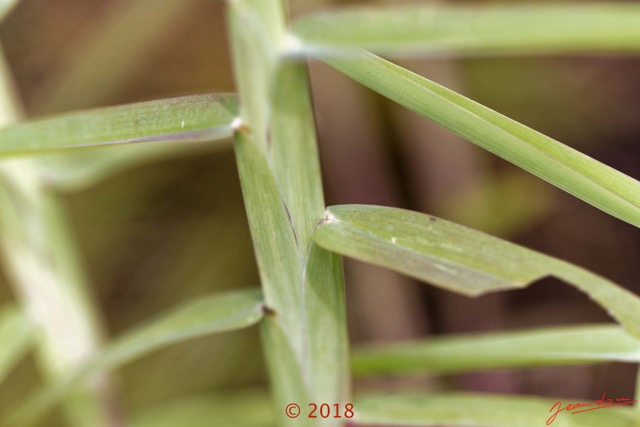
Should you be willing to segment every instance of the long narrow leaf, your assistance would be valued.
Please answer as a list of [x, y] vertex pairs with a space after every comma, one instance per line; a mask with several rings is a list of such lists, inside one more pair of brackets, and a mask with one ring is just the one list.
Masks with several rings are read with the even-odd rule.
[[555, 276], [569, 283], [585, 293], [604, 308], [635, 337], [640, 338], [640, 298], [627, 290], [601, 277], [573, 265], [471, 229], [440, 219], [420, 213], [394, 208], [358, 205], [344, 205], [327, 208], [326, 218], [316, 229], [314, 238], [321, 247], [351, 257], [390, 268], [440, 287], [468, 296], [476, 296], [495, 291], [523, 288], [535, 281], [548, 276]]
[[220, 95], [198, 95], [154, 101], [68, 114], [24, 123], [0, 130], [0, 156], [28, 154], [39, 152], [50, 152], [63, 149], [152, 141], [208, 141], [231, 136], [231, 124], [236, 115], [236, 99], [234, 95], [224, 94]]
[[619, 327], [610, 325], [591, 325], [557, 328], [549, 328], [520, 332], [514, 332], [473, 335], [457, 335], [449, 337], [436, 337], [425, 341], [411, 342], [382, 346], [363, 347], [355, 351], [352, 358], [353, 373], [364, 375], [426, 372], [433, 373], [451, 373], [476, 370], [595, 363], [611, 361], [630, 362], [640, 362], [640, 341], [632, 338]]
[[301, 337], [304, 373], [311, 390], [310, 401], [344, 402], [348, 395], [349, 373], [343, 275], [341, 258], [313, 244], [312, 236], [315, 226], [324, 214], [324, 202], [313, 115], [308, 85], [307, 71], [304, 65], [286, 62], [281, 64], [276, 75], [273, 99], [269, 157], [274, 176], [288, 213], [302, 267], [304, 284], [294, 288], [296, 292], [302, 292], [304, 308], [295, 324], [303, 326]]
[[366, 52], [358, 51], [352, 59], [336, 58], [325, 59], [329, 64], [359, 82], [427, 118], [453, 131], [464, 138], [513, 163], [602, 210], [634, 225], [640, 226], [640, 182], [540, 133], [405, 69]]
[[[548, 399], [536, 397], [488, 395], [465, 393], [454, 393], [438, 395], [400, 395], [367, 397], [354, 402], [356, 421], [361, 425], [402, 426], [469, 426], [514, 427], [543, 427], [557, 409], [550, 410], [558, 401], [562, 407], [575, 403], [590, 403], [597, 408], [597, 402], [602, 396], [595, 396], [591, 399]], [[559, 412], [549, 425], [556, 427], [637, 427], [637, 414], [625, 407], [604, 408], [576, 414], [565, 411]], [[609, 396], [605, 398], [628, 398], [632, 400], [632, 396]]]
[[33, 342], [34, 332], [28, 319], [15, 306], [5, 306], [0, 311], [0, 385], [13, 367], [26, 353]]
[[37, 394], [16, 410], [11, 419], [11, 426], [27, 426], [38, 420], [49, 408], [90, 374], [113, 369], [167, 346], [202, 336], [245, 328], [259, 322], [263, 316], [263, 304], [262, 293], [257, 290], [251, 290], [201, 298], [170, 311], [126, 334], [105, 347], [99, 355], [62, 380], [43, 392]]
[[384, 53], [443, 55], [532, 54], [568, 52], [636, 52], [640, 50], [640, 7], [636, 4], [559, 4], [547, 4], [455, 6], [429, 4], [393, 7], [371, 7], [343, 8], [304, 17], [295, 24], [294, 32], [303, 43], [302, 51], [349, 54], [347, 49], [357, 47]]

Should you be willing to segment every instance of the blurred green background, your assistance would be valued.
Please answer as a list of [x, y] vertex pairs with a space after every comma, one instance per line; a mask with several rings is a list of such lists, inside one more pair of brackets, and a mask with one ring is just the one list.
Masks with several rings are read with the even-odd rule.
[[[640, 238], [636, 229], [590, 206], [357, 85], [325, 65], [313, 62], [310, 67], [324, 176], [327, 204], [362, 203], [396, 206], [426, 212], [467, 225], [584, 266], [640, 293]], [[93, 287], [92, 292], [105, 318], [111, 337], [176, 303], [217, 291], [258, 285], [258, 279], [231, 144], [224, 148], [205, 146], [167, 152], [123, 167], [107, 178], [80, 189], [59, 190]], [[234, 91], [222, 0], [23, 0], [0, 27], [0, 36], [29, 118], [80, 109], [199, 93]], [[640, 57], [615, 56], [399, 59], [400, 64], [565, 143], [636, 178], [640, 177], [640, 79]], [[395, 341], [435, 334], [516, 329], [547, 325], [612, 321], [607, 314], [574, 289], [550, 278], [525, 290], [470, 299], [444, 292], [376, 267], [350, 261], [345, 264], [351, 342]], [[125, 414], [134, 414], [179, 398], [266, 389], [267, 382], [257, 330], [253, 329], [184, 343], [134, 362], [116, 373], [117, 392]], [[632, 396], [635, 367], [609, 364], [592, 367], [540, 368], [436, 378], [379, 379], [356, 382], [356, 390], [379, 386], [395, 390], [458, 389], [594, 398], [602, 395]], [[33, 360], [26, 360], [0, 388], [0, 412], [15, 405], [39, 379]], [[355, 2], [293, 0], [291, 13], [295, 16], [326, 7]], [[115, 146], [74, 155], [79, 162], [111, 155]], [[0, 269], [0, 287], [3, 302], [14, 298]], [[54, 417], [42, 424], [56, 426]]]

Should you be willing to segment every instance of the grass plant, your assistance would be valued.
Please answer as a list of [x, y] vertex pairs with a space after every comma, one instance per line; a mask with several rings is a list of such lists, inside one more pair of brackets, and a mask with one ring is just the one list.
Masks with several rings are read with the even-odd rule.
[[[325, 206], [306, 60], [323, 61], [354, 80], [578, 198], [632, 226], [640, 226], [640, 182], [568, 146], [381, 57], [387, 58], [626, 53], [640, 51], [640, 7], [634, 4], [446, 6], [427, 3], [408, 6], [338, 8], [289, 21], [286, 0], [229, 0], [226, 7], [237, 94], [208, 94], [72, 112], [49, 117], [21, 120], [20, 104], [7, 66], [2, 67], [0, 115], [0, 242], [18, 303], [1, 307], [0, 318], [0, 382], [28, 352], [35, 352], [43, 383], [13, 410], [0, 415], [0, 424], [13, 427], [37, 425], [56, 407], [62, 407], [68, 426], [317, 426], [374, 425], [539, 427], [546, 420], [553, 398], [455, 393], [353, 395], [352, 376], [405, 375], [409, 373], [450, 373], [505, 368], [612, 362], [640, 363], [640, 298], [620, 285], [569, 263], [430, 215], [393, 208], [362, 205]], [[233, 145], [261, 284], [236, 292], [220, 292], [190, 301], [114, 337], [108, 337], [57, 190], [74, 191], [113, 176], [126, 165], [134, 165], [204, 144]], [[451, 292], [469, 296], [521, 288], [551, 275], [581, 290], [610, 314], [618, 325], [587, 325], [472, 336], [463, 335], [385, 346], [349, 349], [342, 255], [394, 270]], [[159, 416], [152, 411], [125, 418], [113, 396], [113, 370], [154, 351], [194, 338], [246, 328], [258, 324], [271, 384], [271, 407], [263, 395], [249, 390], [244, 401], [223, 396], [170, 404], [171, 416]], [[557, 426], [640, 426], [639, 410], [621, 406], [578, 418], [556, 420]], [[309, 403], [337, 405], [339, 417], [308, 418]], [[302, 413], [295, 419], [284, 411], [290, 402], [300, 404]], [[346, 405], [353, 405], [353, 418], [344, 416]], [[6, 12], [15, 2], [0, 2]]]

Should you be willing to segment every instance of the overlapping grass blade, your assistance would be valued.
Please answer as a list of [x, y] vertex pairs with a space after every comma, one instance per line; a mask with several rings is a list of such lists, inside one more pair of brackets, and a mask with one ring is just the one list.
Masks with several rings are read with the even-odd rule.
[[633, 337], [640, 338], [640, 298], [627, 290], [603, 278], [576, 266], [460, 225], [420, 213], [394, 208], [359, 205], [343, 205], [327, 208], [325, 220], [316, 227], [314, 238], [318, 245], [328, 250], [395, 270], [451, 291], [470, 296], [476, 296], [495, 291], [523, 288], [535, 281], [550, 276], [560, 278], [582, 291], [608, 311]]
[[262, 294], [258, 289], [200, 298], [170, 311], [141, 326], [106, 345], [100, 354], [63, 379], [44, 391], [37, 394], [14, 412], [10, 420], [12, 426], [27, 426], [38, 420], [49, 408], [90, 374], [110, 370], [148, 354], [161, 348], [191, 339], [207, 335], [240, 329], [256, 324], [262, 319], [264, 310]]
[[324, 214], [324, 201], [313, 114], [308, 84], [307, 70], [303, 64], [285, 62], [280, 65], [275, 76], [271, 128], [271, 146], [268, 154], [271, 161], [271, 167], [286, 208], [293, 231], [302, 269], [303, 286], [296, 286], [295, 292], [301, 292], [303, 308], [299, 313], [301, 318], [293, 324], [304, 326], [300, 338], [302, 345], [301, 355], [308, 360], [302, 362], [311, 394], [311, 401], [343, 402], [348, 396], [349, 375], [346, 322], [346, 311], [341, 257], [324, 250], [313, 243], [312, 237], [315, 226]]
[[303, 42], [302, 50], [307, 52], [340, 55], [350, 55], [348, 49], [358, 47], [386, 54], [459, 55], [525, 54], [540, 54], [574, 52], [640, 52], [640, 7], [636, 4], [623, 3], [591, 4], [546, 4], [517, 5], [473, 5], [459, 6], [427, 4], [391, 7], [372, 7], [342, 8], [310, 15], [302, 18], [293, 27], [294, 34]]
[[524, 331], [475, 335], [460, 335], [430, 338], [426, 341], [418, 341], [381, 346], [369, 346], [355, 350], [352, 357], [352, 366], [354, 374], [366, 375], [384, 374], [436, 373], [441, 374], [490, 369], [500, 369], [556, 365], [565, 365], [599, 363], [611, 361], [640, 363], [640, 341], [632, 338], [620, 327], [612, 325], [588, 325], [586, 326], [558, 327]]
[[236, 98], [230, 94], [218, 94], [216, 95], [199, 95], [160, 100], [67, 114], [20, 124], [0, 130], [0, 156], [33, 154], [40, 152], [50, 152], [65, 149], [140, 142], [207, 141], [228, 137], [232, 135], [231, 124], [237, 113]]
[[34, 336], [34, 331], [29, 321], [19, 309], [13, 306], [4, 306], [0, 311], [0, 385], [6, 376], [17, 362], [26, 354], [33, 342]]
[[505, 159], [604, 211], [636, 226], [640, 226], [640, 182], [569, 147], [475, 102], [392, 63], [364, 51], [357, 51], [354, 58], [325, 58], [327, 62], [346, 75], [415, 112], [451, 130], [466, 139]]
[[[449, 394], [419, 395], [393, 395], [365, 397], [354, 402], [357, 423], [362, 425], [401, 426], [465, 426], [518, 427], [543, 427], [555, 411], [549, 411], [557, 401], [561, 401], [563, 407], [571, 403], [583, 402], [592, 403], [603, 396], [595, 396], [591, 399], [552, 399], [536, 397], [473, 394], [469, 393], [453, 393]], [[625, 407], [615, 407], [574, 414], [563, 411], [556, 416], [551, 425], [555, 427], [635, 427], [639, 424], [633, 411]], [[607, 396], [613, 398], [630, 398], [630, 396]]]
[[[267, 316], [263, 324], [263, 340], [274, 391], [274, 400], [280, 426], [317, 426], [318, 420], [301, 417], [296, 420], [286, 417], [282, 409], [291, 402], [342, 402], [348, 396], [348, 365], [343, 283], [340, 258], [314, 245], [312, 239], [313, 228], [322, 217], [324, 206], [312, 110], [305, 66], [284, 60], [282, 55], [288, 44], [285, 23], [286, 2], [281, 0], [240, 0], [229, 3], [230, 33], [233, 50], [235, 78], [239, 93], [242, 123], [236, 131], [235, 149], [246, 208], [266, 302], [274, 315]], [[343, 425], [344, 419], [323, 420], [323, 425]]]

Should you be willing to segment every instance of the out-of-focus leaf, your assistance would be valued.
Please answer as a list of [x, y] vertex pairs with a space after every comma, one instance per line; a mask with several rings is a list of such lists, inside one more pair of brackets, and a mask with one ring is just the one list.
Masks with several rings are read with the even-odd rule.
[[128, 425], [132, 427], [192, 427], [215, 426], [238, 427], [271, 427], [275, 425], [274, 420], [273, 408], [269, 397], [266, 393], [253, 391], [249, 392], [242, 392], [232, 395], [216, 395], [191, 397], [166, 403], [156, 407], [152, 407], [135, 415]]
[[161, 142], [181, 141], [185, 142], [208, 141], [229, 137], [232, 133], [231, 124], [236, 115], [236, 97], [230, 94], [199, 95], [153, 101], [67, 114], [23, 123], [0, 130], [0, 156], [32, 154], [39, 152], [50, 152], [65, 149], [150, 141]]
[[48, 73], [48, 80], [38, 92], [33, 107], [37, 115], [60, 111], [83, 109], [99, 105], [109, 105], [121, 96], [131, 84], [141, 79], [141, 73], [158, 51], [167, 47], [159, 41], [183, 25], [185, 15], [197, 5], [198, 0], [157, 0], [153, 2], [153, 13], [150, 13], [148, 1], [142, 0], [129, 0], [124, 2], [108, 2], [102, 19], [91, 22], [90, 31], [83, 33], [84, 37], [66, 45], [59, 60], [60, 66], [57, 72]]
[[263, 302], [261, 290], [250, 290], [200, 298], [170, 311], [107, 344], [99, 355], [65, 378], [43, 392], [38, 393], [17, 410], [10, 419], [12, 426], [27, 426], [35, 422], [56, 402], [90, 374], [110, 370], [164, 347], [197, 337], [244, 328], [258, 323], [263, 318]]
[[207, 297], [203, 297], [179, 307], [139, 327], [108, 344], [97, 359], [88, 365], [87, 371], [94, 371], [114, 368], [163, 347], [187, 340], [207, 335], [240, 329], [256, 324], [263, 317], [263, 303], [261, 290], [251, 290]]
[[513, 236], [526, 229], [550, 212], [553, 205], [552, 189], [534, 176], [520, 169], [514, 169], [495, 174], [488, 174], [483, 177], [483, 183], [455, 193], [455, 196], [446, 198], [438, 203], [436, 214], [453, 222], [464, 224], [496, 236]]
[[176, 141], [162, 142], [150, 144], [128, 144], [97, 150], [80, 150], [68, 151], [42, 156], [39, 166], [40, 171], [55, 187], [57, 191], [78, 191], [90, 187], [118, 174], [143, 165], [166, 160], [213, 153], [223, 149], [231, 149], [230, 139], [226, 138], [204, 143], [198, 142], [188, 143]]
[[30, 323], [23, 313], [13, 306], [5, 306], [0, 311], [0, 385], [13, 367], [28, 351], [33, 341], [34, 336], [34, 332]]
[[[354, 403], [357, 424], [389, 426], [464, 426], [519, 427], [543, 427], [556, 410], [550, 411], [556, 402], [560, 401], [563, 408], [572, 403], [585, 402], [593, 404], [603, 396], [594, 396], [592, 400], [582, 399], [548, 399], [536, 397], [488, 395], [465, 393], [454, 393], [437, 395], [390, 395], [361, 398]], [[637, 427], [637, 413], [625, 407], [604, 408], [576, 414], [561, 411], [551, 423], [554, 427]], [[632, 399], [632, 396], [606, 396], [614, 399], [619, 397]]]
[[429, 340], [360, 348], [353, 353], [352, 361], [353, 373], [362, 375], [427, 372], [434, 373], [451, 373], [476, 370], [539, 366], [595, 363], [611, 361], [632, 362], [640, 362], [640, 341], [632, 338], [621, 327], [610, 325], [590, 325], [584, 326], [549, 328], [528, 331], [429, 338]]
[[443, 55], [534, 54], [569, 52], [637, 52], [640, 48], [640, 7], [636, 4], [548, 4], [458, 6], [429, 4], [394, 7], [371, 7], [343, 8], [302, 17], [294, 26], [294, 33], [303, 43], [302, 51], [349, 55], [348, 48], [359, 47], [384, 53]]
[[464, 138], [513, 163], [594, 206], [635, 226], [640, 226], [640, 182], [569, 147], [450, 90], [432, 82], [407, 70], [364, 51], [354, 52], [354, 58], [324, 58], [328, 63], [355, 80], [427, 118], [453, 131]]
[[610, 281], [578, 267], [486, 234], [431, 216], [401, 209], [375, 206], [353, 205], [328, 207], [325, 220], [317, 226], [314, 236], [315, 241], [325, 249], [401, 272], [445, 289], [469, 296], [476, 296], [495, 291], [523, 288], [535, 281], [553, 275], [569, 283], [585, 293], [604, 308], [635, 337], [640, 338], [640, 298], [634, 294]]
[[6, 17], [13, 9], [19, 2], [21, 0], [0, 0], [0, 22], [2, 22]]

